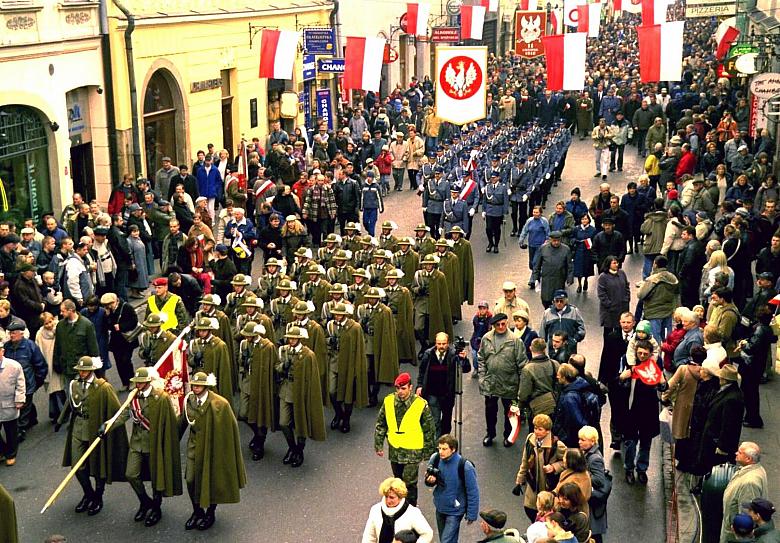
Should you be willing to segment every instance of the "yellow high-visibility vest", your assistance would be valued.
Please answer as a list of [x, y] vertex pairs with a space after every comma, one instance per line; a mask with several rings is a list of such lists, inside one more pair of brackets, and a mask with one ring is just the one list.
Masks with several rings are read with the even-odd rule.
[[164, 313], [167, 317], [166, 321], [160, 326], [161, 330], [175, 329], [178, 325], [178, 322], [175, 311], [176, 306], [180, 298], [178, 295], [171, 293], [168, 299], [160, 310], [157, 306], [155, 295], [151, 296], [148, 300], [148, 304], [152, 313]]
[[414, 399], [404, 415], [399, 426], [397, 423], [394, 404], [395, 394], [390, 393], [384, 400], [385, 415], [388, 428], [387, 438], [390, 445], [396, 448], [401, 448], [413, 450], [418, 450], [423, 448], [424, 442], [424, 436], [420, 420], [424, 408], [427, 402], [422, 398], [415, 396]]

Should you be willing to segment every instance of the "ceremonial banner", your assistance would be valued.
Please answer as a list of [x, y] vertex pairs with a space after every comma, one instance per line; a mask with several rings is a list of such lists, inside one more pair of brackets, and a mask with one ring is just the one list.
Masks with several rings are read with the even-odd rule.
[[737, 39], [740, 33], [736, 25], [736, 17], [731, 17], [721, 22], [716, 32], [716, 59], [721, 60], [725, 57], [734, 41]]
[[681, 81], [683, 44], [684, 20], [661, 24], [637, 27], [639, 47], [640, 77], [642, 83], [666, 81], [675, 82]]
[[174, 402], [174, 406], [178, 416], [181, 412], [185, 396], [188, 391], [186, 390], [189, 379], [189, 373], [187, 359], [187, 343], [184, 338], [190, 329], [189, 325], [174, 341], [154, 367], [159, 377], [163, 382], [163, 388], [171, 397]]
[[478, 120], [484, 119], [486, 115], [485, 109], [487, 74], [487, 47], [480, 47], [437, 46], [436, 51], [436, 93], [435, 102], [437, 106], [437, 115], [444, 120], [459, 125]]
[[666, 22], [667, 9], [670, 3], [670, 0], [642, 0], [641, 6], [642, 18], [642, 26], [647, 26], [657, 24], [661, 24]]
[[588, 37], [599, 37], [600, 21], [602, 3], [594, 3], [590, 4], [578, 6], [578, 32], [583, 32], [588, 34]]
[[552, 91], [571, 90], [580, 91], [584, 89], [586, 65], [586, 52], [587, 34], [579, 32], [552, 36], [544, 36], [543, 41], [545, 52], [547, 71], [547, 89]]
[[293, 79], [293, 69], [296, 56], [299, 37], [299, 33], [294, 31], [263, 29], [261, 39], [259, 77], [273, 79]]
[[482, 40], [483, 29], [486, 11], [485, 7], [480, 5], [474, 6], [461, 5], [461, 39], [464, 40], [470, 39], [475, 40]]
[[380, 87], [382, 64], [386, 40], [382, 38], [375, 38], [353, 37], [349, 36], [347, 40], [345, 58], [344, 83], [344, 90], [350, 90], [357, 89], [378, 92]]
[[530, 59], [538, 57], [544, 54], [544, 49], [542, 41], [542, 37], [546, 35], [546, 12], [542, 11], [516, 11], [515, 32], [515, 53], [523, 58]]
[[407, 3], [406, 33], [415, 36], [427, 36], [427, 24], [430, 12], [430, 4], [412, 3]]

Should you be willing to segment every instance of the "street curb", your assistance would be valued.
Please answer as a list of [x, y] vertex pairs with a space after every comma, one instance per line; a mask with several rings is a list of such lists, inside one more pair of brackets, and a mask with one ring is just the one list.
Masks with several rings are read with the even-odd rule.
[[[667, 505], [664, 509], [665, 513], [665, 523], [667, 535], [666, 539], [667, 543], [695, 543], [699, 541], [700, 535], [700, 515], [698, 502], [691, 492], [687, 476], [676, 471], [671, 445], [663, 441], [662, 449], [664, 500]], [[672, 492], [676, 487], [676, 497]]]

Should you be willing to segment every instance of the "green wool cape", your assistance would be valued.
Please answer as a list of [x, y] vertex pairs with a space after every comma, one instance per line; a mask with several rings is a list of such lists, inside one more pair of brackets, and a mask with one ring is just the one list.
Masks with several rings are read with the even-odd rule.
[[377, 383], [392, 384], [399, 373], [399, 363], [396, 324], [391, 311], [388, 306], [380, 302], [372, 313], [374, 334], [373, 338], [374, 358], [374, 373]]
[[348, 404], [352, 404], [357, 408], [365, 407], [368, 403], [367, 359], [365, 353], [364, 335], [361, 326], [350, 318], [346, 318], [339, 340], [339, 349], [337, 359], [338, 376], [337, 383], [337, 400]]
[[213, 335], [207, 344], [203, 346], [203, 371], [206, 373], [213, 373], [217, 380], [217, 385], [216, 390], [223, 398], [232, 398], [233, 393], [232, 368], [233, 363], [231, 361], [228, 348], [224, 341], [217, 336]]
[[295, 356], [293, 370], [293, 415], [296, 434], [318, 441], [322, 441], [326, 438], [320, 372], [317, 359], [314, 352], [304, 345], [301, 350], [301, 356]]
[[444, 274], [439, 270], [434, 270], [429, 279], [428, 288], [429, 294], [429, 327], [428, 334], [430, 343], [435, 343], [435, 337], [438, 332], [446, 332], [451, 339], [453, 336], [453, 331], [452, 316], [450, 307], [449, 288]]
[[305, 327], [309, 337], [301, 340], [302, 344], [310, 349], [314, 352], [320, 374], [321, 392], [324, 406], [329, 404], [327, 367], [327, 347], [325, 335], [323, 327], [315, 321], [309, 318]]
[[413, 313], [414, 309], [413, 302], [410, 291], [405, 287], [401, 286], [396, 289], [386, 289], [386, 292], [388, 300], [387, 304], [391, 309], [395, 318], [398, 355], [399, 360], [410, 360], [414, 359], [416, 355], [415, 348], [414, 323]]
[[3, 522], [0, 522], [0, 540], [4, 543], [19, 543], [18, 535], [17, 520], [14, 502], [12, 497], [0, 483], [0, 518]]
[[461, 270], [461, 275], [463, 280], [462, 285], [462, 301], [472, 305], [474, 304], [474, 265], [472, 247], [469, 241], [464, 238], [459, 238], [453, 245], [451, 249], [458, 258], [459, 265]]
[[449, 298], [452, 320], [462, 320], [461, 305], [463, 296], [462, 291], [463, 282], [459, 260], [457, 256], [451, 251], [448, 251], [443, 254], [436, 253], [440, 258], [439, 268], [445, 275], [448, 288]]
[[247, 421], [251, 424], [256, 424], [260, 426], [275, 429], [275, 414], [276, 408], [274, 371], [278, 361], [278, 352], [273, 342], [268, 339], [264, 338], [253, 349], [250, 365], [250, 388]]
[[155, 490], [161, 492], [166, 497], [182, 495], [182, 475], [177, 416], [172, 403], [172, 398], [167, 392], [154, 388], [148, 399], [149, 420], [151, 425], [150, 434], [150, 444], [149, 467], [152, 485]]

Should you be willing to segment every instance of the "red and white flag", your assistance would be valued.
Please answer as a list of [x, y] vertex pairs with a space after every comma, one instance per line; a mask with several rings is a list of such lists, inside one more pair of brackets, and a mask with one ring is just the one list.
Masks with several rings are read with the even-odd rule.
[[497, 12], [498, 10], [499, 4], [499, 0], [481, 0], [480, 3], [481, 6], [485, 7], [488, 12]]
[[430, 12], [430, 4], [414, 3], [408, 3], [407, 6], [406, 31], [407, 34], [417, 36], [427, 36], [427, 25]]
[[518, 3], [518, 11], [536, 11], [538, 8], [538, 0], [520, 0]]
[[436, 50], [436, 94], [435, 99], [438, 117], [457, 125], [482, 119], [486, 116], [485, 107], [487, 80], [487, 48], [483, 46], [470, 47], [456, 46], [438, 46]]
[[177, 337], [157, 362], [154, 367], [159, 377], [163, 382], [162, 386], [174, 401], [174, 408], [178, 415], [182, 412], [183, 404], [187, 391], [189, 379], [189, 372], [187, 360], [187, 342], [183, 339], [191, 329], [188, 325]]
[[564, 0], [563, 5], [564, 25], [568, 26], [577, 27], [579, 16], [578, 7], [588, 4], [586, 0]]
[[666, 22], [667, 9], [670, 4], [669, 0], [641, 0], [642, 26], [646, 26], [650, 25], [659, 24]]
[[486, 7], [479, 5], [470, 6], [461, 5], [461, 39], [482, 40], [483, 30], [486, 11]]
[[547, 69], [547, 89], [552, 91], [571, 90], [583, 90], [585, 82], [587, 33], [578, 32], [559, 35], [542, 37], [544, 46]]
[[382, 38], [352, 37], [347, 37], [343, 82], [344, 90], [350, 90], [357, 89], [378, 92], [380, 88], [381, 72], [386, 40]]
[[736, 17], [730, 17], [720, 23], [716, 32], [716, 42], [717, 46], [716, 53], [716, 59], [721, 60], [725, 57], [734, 41], [738, 38], [740, 32], [736, 25]]
[[676, 82], [681, 80], [682, 70], [683, 37], [685, 21], [676, 21], [662, 24], [637, 27], [639, 49], [640, 71], [640, 78], [642, 83], [666, 81]]
[[263, 29], [261, 39], [259, 77], [273, 79], [292, 79], [294, 63], [296, 58], [299, 33], [294, 31]]
[[603, 4], [599, 3], [591, 3], [593, 4], [582, 5], [577, 7], [578, 13], [578, 32], [582, 32], [587, 33], [588, 37], [598, 37], [599, 33], [600, 25], [601, 10]]
[[613, 5], [613, 10], [617, 16], [619, 14], [623, 11], [636, 14], [641, 13], [642, 9], [642, 0], [614, 0]]

